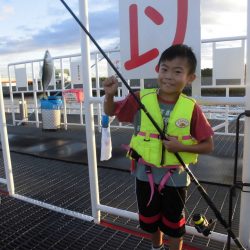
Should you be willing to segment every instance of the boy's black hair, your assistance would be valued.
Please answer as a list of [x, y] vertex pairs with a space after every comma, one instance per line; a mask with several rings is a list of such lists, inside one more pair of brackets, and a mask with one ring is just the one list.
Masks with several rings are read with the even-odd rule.
[[187, 59], [189, 67], [189, 74], [191, 74], [195, 73], [196, 68], [197, 64], [197, 60], [192, 48], [184, 44], [177, 44], [171, 46], [164, 51], [162, 53], [158, 63], [158, 67], [160, 67], [160, 64], [163, 62], [167, 60], [170, 61], [178, 57], [185, 58]]

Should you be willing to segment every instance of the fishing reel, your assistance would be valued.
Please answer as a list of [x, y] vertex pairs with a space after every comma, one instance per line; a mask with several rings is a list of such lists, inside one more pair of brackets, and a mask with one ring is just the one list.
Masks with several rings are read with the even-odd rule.
[[204, 215], [200, 214], [194, 214], [193, 216], [193, 220], [195, 227], [198, 232], [203, 234], [204, 236], [208, 236], [210, 234], [212, 229], [215, 224], [215, 221], [211, 219], [208, 221]]

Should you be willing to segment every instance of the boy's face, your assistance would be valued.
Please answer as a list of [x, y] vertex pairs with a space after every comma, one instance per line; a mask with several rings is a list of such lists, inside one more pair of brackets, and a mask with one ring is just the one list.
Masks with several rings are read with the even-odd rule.
[[195, 74], [191, 74], [189, 73], [189, 69], [188, 62], [186, 58], [177, 57], [170, 61], [166, 60], [166, 61], [161, 62], [159, 69], [158, 78], [158, 82], [160, 90], [162, 94], [171, 95], [179, 95], [187, 84], [192, 82], [195, 78]]

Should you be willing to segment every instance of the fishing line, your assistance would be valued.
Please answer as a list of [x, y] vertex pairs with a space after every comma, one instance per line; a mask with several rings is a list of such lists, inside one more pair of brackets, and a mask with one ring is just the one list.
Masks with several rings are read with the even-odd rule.
[[[105, 58], [111, 67], [117, 75], [127, 88], [129, 92], [133, 97], [138, 104], [140, 109], [142, 109], [159, 133], [162, 140], [166, 140], [166, 137], [164, 133], [159, 126], [154, 120], [150, 114], [145, 107], [137, 97], [128, 84], [116, 67], [114, 65], [110, 59], [99, 45], [94, 38], [74, 13], [66, 3], [64, 0], [60, 0], [65, 7], [80, 26], [85, 33], [98, 49]], [[193, 174], [189, 168], [184, 162], [178, 153], [174, 153], [174, 154], [178, 160], [190, 177], [197, 187], [197, 188], [201, 195], [210, 207], [214, 213], [216, 217], [224, 227], [226, 230], [229, 236], [232, 238], [239, 249], [245, 250], [244, 246], [241, 243], [229, 226], [228, 224], [222, 216], [220, 212], [216, 207], [212, 200], [210, 198], [205, 190]]]

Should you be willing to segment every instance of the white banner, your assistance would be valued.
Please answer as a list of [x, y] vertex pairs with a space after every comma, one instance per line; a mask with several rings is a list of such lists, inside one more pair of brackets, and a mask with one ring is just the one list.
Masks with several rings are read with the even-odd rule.
[[198, 61], [200, 61], [200, 46], [201, 42], [200, 37], [200, 0], [160, 0], [156, 1], [148, 0], [129, 0], [123, 1], [119, 1], [120, 23], [121, 70], [125, 78], [131, 79], [146, 78], [156, 78], [157, 74], [155, 68], [162, 52], [167, 48], [173, 44], [177, 44], [184, 43], [192, 47], [197, 57]]
[[71, 80], [72, 84], [81, 84], [83, 83], [83, 79], [81, 67], [81, 61], [72, 61], [70, 64]]
[[20, 68], [15, 68], [15, 75], [16, 81], [16, 85], [18, 88], [21, 87], [28, 87], [28, 82], [26, 68], [24, 67]]

